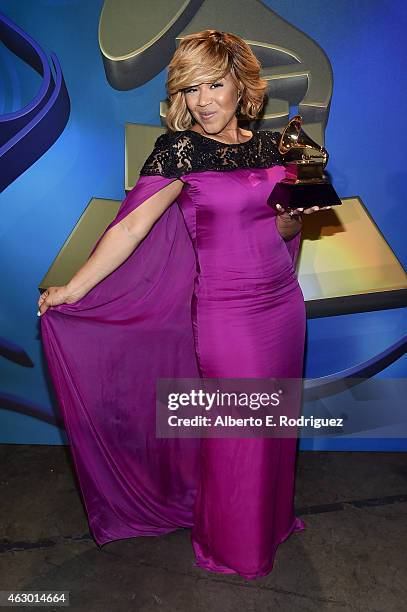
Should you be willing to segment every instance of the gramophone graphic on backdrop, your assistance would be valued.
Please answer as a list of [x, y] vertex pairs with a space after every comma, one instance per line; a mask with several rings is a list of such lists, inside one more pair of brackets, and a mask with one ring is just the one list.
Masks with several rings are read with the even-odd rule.
[[[176, 0], [169, 4], [161, 0], [155, 4], [163, 10], [152, 11], [148, 0], [122, 0], [119, 12], [116, 0], [104, 0], [99, 23], [99, 43], [107, 84], [117, 92], [135, 90], [148, 83], [166, 68], [180, 40], [186, 35], [211, 27], [236, 33], [245, 39], [261, 62], [261, 76], [268, 82], [267, 95], [262, 115], [258, 120], [246, 122], [245, 127], [252, 130], [272, 130], [282, 133], [279, 145], [284, 161], [293, 172], [295, 180], [281, 183], [271, 197], [279, 196], [288, 208], [330, 204], [333, 208], [316, 215], [306, 215], [298, 267], [298, 277], [305, 298], [308, 318], [387, 308], [400, 307], [405, 300], [405, 275], [400, 264], [359, 196], [343, 197], [347, 185], [339, 166], [332, 169], [340, 199], [324, 174], [329, 155], [324, 147], [325, 135], [333, 89], [333, 74], [329, 57], [314, 40], [258, 0], [191, 0], [187, 2]], [[64, 284], [85, 261], [97, 239], [116, 214], [122, 200], [93, 197], [41, 282], [40, 291], [52, 285]], [[160, 100], [156, 125], [125, 122], [124, 189], [128, 194], [139, 178], [139, 172], [157, 137], [166, 131], [167, 100]], [[140, 14], [151, 16], [148, 20], [140, 20]]]
[[[262, 77], [268, 81], [268, 98], [262, 119], [250, 128], [286, 131], [292, 125], [294, 140], [299, 129], [288, 122], [291, 110], [303, 119], [306, 137], [323, 144], [332, 93], [333, 77], [330, 62], [324, 50], [311, 38], [258, 0], [192, 0], [156, 1], [157, 10], [151, 12], [149, 0], [121, 0], [119, 12], [116, 0], [104, 0], [100, 15], [99, 46], [106, 77], [105, 104], [109, 103], [110, 87], [115, 90], [113, 102], [120, 113], [122, 100], [116, 92], [133, 90], [152, 81], [168, 64], [176, 45], [183, 36], [210, 27], [234, 32], [244, 37], [262, 63]], [[298, 276], [306, 302], [308, 318], [403, 307], [406, 302], [405, 272], [361, 198], [352, 196], [341, 198], [344, 205], [323, 213], [325, 221], [319, 225], [319, 216], [309, 215], [304, 226]], [[6, 97], [0, 120], [0, 193], [15, 181], [22, 181], [22, 193], [26, 191], [25, 172], [39, 161], [47, 176], [53, 166], [41, 159], [63, 133], [69, 117], [70, 101], [58, 57], [41, 45], [5, 15], [0, 12], [0, 40], [12, 55], [1, 65], [9, 87], [3, 87]], [[52, 285], [65, 284], [86, 260], [97, 239], [116, 214], [122, 200], [93, 196], [83, 206], [84, 210], [39, 284], [39, 292]], [[9, 427], [3, 430], [8, 437], [11, 410], [31, 418], [62, 427], [60, 419], [48, 408], [19, 395], [26, 381], [26, 368], [33, 368], [33, 362], [27, 349], [9, 338], [0, 338], [0, 364], [3, 370], [8, 360], [18, 366], [14, 380], [16, 393], [0, 389], [0, 403]], [[166, 102], [160, 101], [155, 125], [125, 122], [124, 189], [128, 193], [138, 179], [138, 173], [156, 138], [165, 131]], [[406, 341], [402, 338], [378, 354], [341, 373], [341, 377], [373, 376], [404, 355]], [[41, 75], [41, 84], [28, 106], [17, 108], [19, 98], [13, 95], [16, 76], [13, 56]], [[308, 142], [301, 152], [293, 145], [289, 155], [285, 148], [292, 139], [282, 137], [280, 142], [286, 163], [294, 163], [297, 154], [311, 155], [312, 144]], [[347, 183], [339, 165], [333, 172], [338, 193], [346, 193]], [[296, 164], [297, 180], [312, 178], [305, 172], [315, 170], [315, 164]], [[94, 47], [82, 47], [82, 65], [93, 65]], [[3, 197], [5, 214], [10, 208], [7, 192]], [[324, 169], [328, 159], [320, 149], [323, 161], [318, 170]], [[66, 62], [72, 61], [75, 70], [75, 49]], [[330, 384], [325, 375], [319, 384]], [[149, 15], [149, 20], [140, 19], [140, 14]]]
[[276, 184], [268, 199], [268, 204], [274, 206], [279, 202], [285, 209], [298, 207], [307, 208], [317, 205], [322, 206], [336, 206], [342, 203], [333, 186], [324, 174], [324, 169], [327, 164], [329, 157], [328, 151], [310, 138], [302, 128], [302, 119], [301, 115], [295, 115], [289, 122], [282, 134], [278, 148], [284, 159], [284, 165], [289, 171], [289, 176]]

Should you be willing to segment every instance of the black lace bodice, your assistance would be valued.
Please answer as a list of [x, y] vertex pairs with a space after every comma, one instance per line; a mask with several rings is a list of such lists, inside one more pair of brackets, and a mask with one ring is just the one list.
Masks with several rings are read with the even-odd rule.
[[146, 160], [139, 175], [160, 175], [168, 178], [177, 177], [193, 172], [200, 172], [212, 170], [219, 171], [227, 171], [240, 168], [264, 168], [283, 164], [283, 158], [277, 149], [280, 136], [279, 132], [267, 130], [253, 131], [253, 136], [247, 141], [237, 144], [226, 144], [205, 136], [192, 130], [185, 130], [176, 132], [169, 132], [161, 135], [157, 138], [153, 150]]

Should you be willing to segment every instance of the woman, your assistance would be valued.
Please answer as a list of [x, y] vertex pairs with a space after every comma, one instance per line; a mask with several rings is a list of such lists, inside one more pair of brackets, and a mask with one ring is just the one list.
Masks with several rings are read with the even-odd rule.
[[141, 172], [140, 178], [123, 202], [118, 213], [94, 247], [89, 259], [65, 287], [50, 287], [39, 299], [44, 347], [65, 424], [93, 536], [99, 545], [116, 539], [165, 533], [181, 527], [192, 527], [191, 537], [197, 566], [214, 572], [237, 573], [251, 580], [271, 571], [277, 546], [293, 532], [304, 528], [304, 523], [294, 516], [293, 500], [296, 439], [263, 438], [158, 439], [154, 430], [154, 381], [160, 377], [302, 377], [305, 324], [304, 298], [295, 273], [303, 215], [317, 211], [318, 207], [288, 212], [268, 207], [267, 198], [276, 183], [287, 175], [277, 146], [278, 132], [250, 132], [238, 126], [237, 114], [253, 120], [262, 109], [267, 82], [259, 77], [260, 65], [249, 46], [237, 35], [208, 30], [183, 38], [169, 66], [167, 85], [170, 103], [166, 121], [170, 132], [159, 137]]

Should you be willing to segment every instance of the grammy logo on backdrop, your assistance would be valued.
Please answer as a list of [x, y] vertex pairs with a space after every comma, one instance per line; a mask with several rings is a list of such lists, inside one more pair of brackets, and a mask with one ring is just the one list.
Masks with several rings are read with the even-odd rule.
[[[323, 146], [333, 88], [333, 74], [330, 60], [325, 52], [312, 38], [257, 0], [176, 0], [155, 2], [157, 10], [151, 11], [151, 0], [122, 0], [117, 11], [118, 0], [103, 0], [98, 31], [99, 45], [107, 82], [116, 92], [134, 90], [134, 101], [139, 102], [137, 88], [148, 83], [166, 68], [180, 40], [187, 35], [211, 27], [236, 33], [246, 40], [262, 64], [261, 76], [268, 81], [268, 96], [261, 119], [245, 126], [249, 129], [268, 129], [281, 132], [280, 149], [288, 169], [293, 171], [295, 178], [290, 185], [283, 181], [278, 188], [288, 191], [287, 206], [296, 206], [297, 197], [301, 202], [300, 207], [306, 207], [305, 189], [310, 192], [311, 206], [328, 202], [334, 207], [317, 215], [307, 215], [298, 266], [298, 277], [305, 299], [308, 318], [403, 306], [405, 302], [405, 274], [403, 268], [359, 196], [342, 198], [343, 207], [323, 173], [329, 156]], [[52, 285], [65, 284], [85, 261], [98, 238], [117, 213], [122, 200], [93, 197], [85, 208], [78, 222], [40, 283], [40, 292]], [[124, 189], [128, 194], [138, 180], [140, 170], [155, 141], [166, 129], [167, 100], [159, 103], [156, 125], [125, 122]], [[347, 187], [337, 178], [336, 185], [340, 193]], [[300, 119], [290, 121], [290, 113], [294, 108]], [[253, 185], [257, 178], [253, 174], [249, 180]], [[119, 95], [113, 101], [119, 105]], [[140, 109], [145, 104], [141, 96]]]

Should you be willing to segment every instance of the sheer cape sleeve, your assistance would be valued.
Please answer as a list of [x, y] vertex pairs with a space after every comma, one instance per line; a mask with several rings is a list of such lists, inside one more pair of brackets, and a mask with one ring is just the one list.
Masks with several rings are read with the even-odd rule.
[[[49, 308], [40, 319], [42, 343], [51, 378], [65, 426], [92, 534], [98, 545], [114, 540], [142, 535], [157, 535], [192, 525], [192, 514], [197, 484], [199, 439], [157, 438], [155, 432], [156, 378], [198, 378], [192, 328], [190, 306], [196, 269], [196, 259], [180, 208], [175, 200], [163, 213], [143, 240], [123, 263], [78, 301]], [[107, 231], [148, 198], [182, 175], [188, 161], [184, 150], [179, 155], [173, 138], [164, 135], [158, 139], [138, 181], [124, 199], [116, 216], [93, 247], [91, 255]]]

